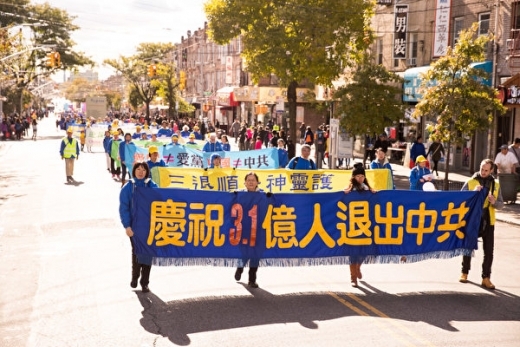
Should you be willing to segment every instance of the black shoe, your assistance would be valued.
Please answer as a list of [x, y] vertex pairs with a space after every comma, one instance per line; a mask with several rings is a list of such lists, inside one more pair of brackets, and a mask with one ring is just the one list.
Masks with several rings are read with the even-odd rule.
[[241, 278], [242, 271], [239, 269], [237, 269], [235, 273], [234, 277], [236, 281], [239, 281]]
[[69, 183], [73, 181], [71, 176], [67, 176], [67, 182]]
[[70, 177], [70, 181], [73, 182], [75, 181], [71, 175]]
[[137, 287], [137, 283], [138, 279], [132, 279], [131, 284], [130, 282], [130, 286], [133, 288], [136, 288]]
[[148, 286], [149, 285], [143, 285], [142, 287], [142, 291], [143, 293], [147, 293], [151, 291], [150, 290]]
[[257, 288], [259, 287], [257, 283], [255, 282], [250, 282], [249, 281], [248, 286], [252, 288]]

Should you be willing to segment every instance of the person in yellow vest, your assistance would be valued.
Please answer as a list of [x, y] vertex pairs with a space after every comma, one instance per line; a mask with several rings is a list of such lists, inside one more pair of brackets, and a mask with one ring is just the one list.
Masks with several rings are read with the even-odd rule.
[[65, 160], [66, 170], [66, 177], [68, 183], [74, 182], [73, 176], [74, 164], [74, 160], [79, 160], [79, 148], [78, 141], [72, 137], [73, 132], [72, 128], [67, 128], [67, 136], [62, 139], [60, 148], [60, 152], [61, 158]]
[[[482, 286], [488, 289], [495, 289], [495, 285], [490, 280], [492, 262], [493, 262], [494, 241], [495, 213], [496, 209], [500, 209], [504, 206], [499, 183], [492, 175], [494, 164], [492, 160], [488, 159], [484, 159], [480, 165], [480, 172], [475, 173], [464, 185], [461, 190], [472, 190], [479, 191], [484, 190], [486, 194], [486, 198], [484, 202], [482, 217], [480, 225], [478, 237], [482, 237], [484, 255], [482, 267]], [[467, 283], [471, 260], [471, 256], [463, 256], [462, 267], [462, 273], [459, 281], [463, 283]]]

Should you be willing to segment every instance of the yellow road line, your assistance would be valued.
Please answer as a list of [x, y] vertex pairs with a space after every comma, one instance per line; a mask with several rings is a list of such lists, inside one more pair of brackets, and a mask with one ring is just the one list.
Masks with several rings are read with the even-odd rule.
[[346, 293], [347, 296], [375, 314], [383, 318], [390, 318], [389, 322], [394, 326], [403, 332], [407, 334], [418, 341], [422, 344], [431, 347], [435, 347], [435, 345], [429, 341], [423, 338], [407, 327], [395, 320], [376, 308], [360, 298], [360, 297], [352, 293]]
[[[384, 324], [379, 320], [374, 320], [375, 324], [390, 335], [401, 342], [403, 346], [407, 346], [414, 347], [415, 345], [398, 334], [393, 330], [388, 327], [388, 325]], [[330, 292], [328, 294], [345, 306], [361, 316], [369, 317], [373, 317], [364, 311], [358, 308], [351, 303], [334, 293]]]

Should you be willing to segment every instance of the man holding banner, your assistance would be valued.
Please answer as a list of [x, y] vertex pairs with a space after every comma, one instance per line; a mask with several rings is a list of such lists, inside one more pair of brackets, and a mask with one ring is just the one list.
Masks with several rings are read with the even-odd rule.
[[[496, 209], [502, 209], [504, 205], [500, 189], [500, 184], [491, 174], [494, 167], [493, 161], [489, 159], [484, 159], [480, 165], [480, 172], [474, 174], [464, 185], [461, 190], [471, 190], [480, 191], [484, 190], [486, 193], [486, 198], [484, 202], [478, 237], [482, 237], [484, 257], [482, 267], [482, 287], [489, 289], [495, 289], [495, 285], [490, 280], [492, 261], [493, 263], [494, 241], [494, 235], [495, 213]], [[468, 283], [468, 275], [470, 268], [471, 260], [471, 256], [463, 256], [462, 267], [462, 273], [459, 281], [463, 283]]]

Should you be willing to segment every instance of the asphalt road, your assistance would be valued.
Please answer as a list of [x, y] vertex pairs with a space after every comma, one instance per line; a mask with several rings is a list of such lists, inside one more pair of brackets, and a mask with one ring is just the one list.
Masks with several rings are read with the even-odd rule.
[[234, 269], [211, 267], [153, 267], [151, 277], [151, 293], [145, 294], [130, 288], [130, 245], [118, 218], [118, 195], [120, 184], [112, 180], [106, 171], [103, 152], [82, 154], [76, 164], [74, 176], [78, 184], [65, 184], [65, 166], [58, 153], [61, 136], [53, 127], [54, 119], [45, 119], [39, 129], [41, 139], [0, 144], [0, 262], [0, 346], [83, 347], [106, 346], [289, 346], [519, 346], [520, 335], [520, 228], [505, 224], [497, 224], [493, 280], [498, 289], [491, 292], [480, 287], [481, 250], [477, 252], [468, 284], [459, 284], [460, 258], [431, 260], [413, 264], [363, 265], [363, 279], [358, 289], [350, 287], [348, 266], [284, 268], [260, 268], [258, 276], [259, 289], [249, 289], [245, 282], [236, 282], [233, 277]]

